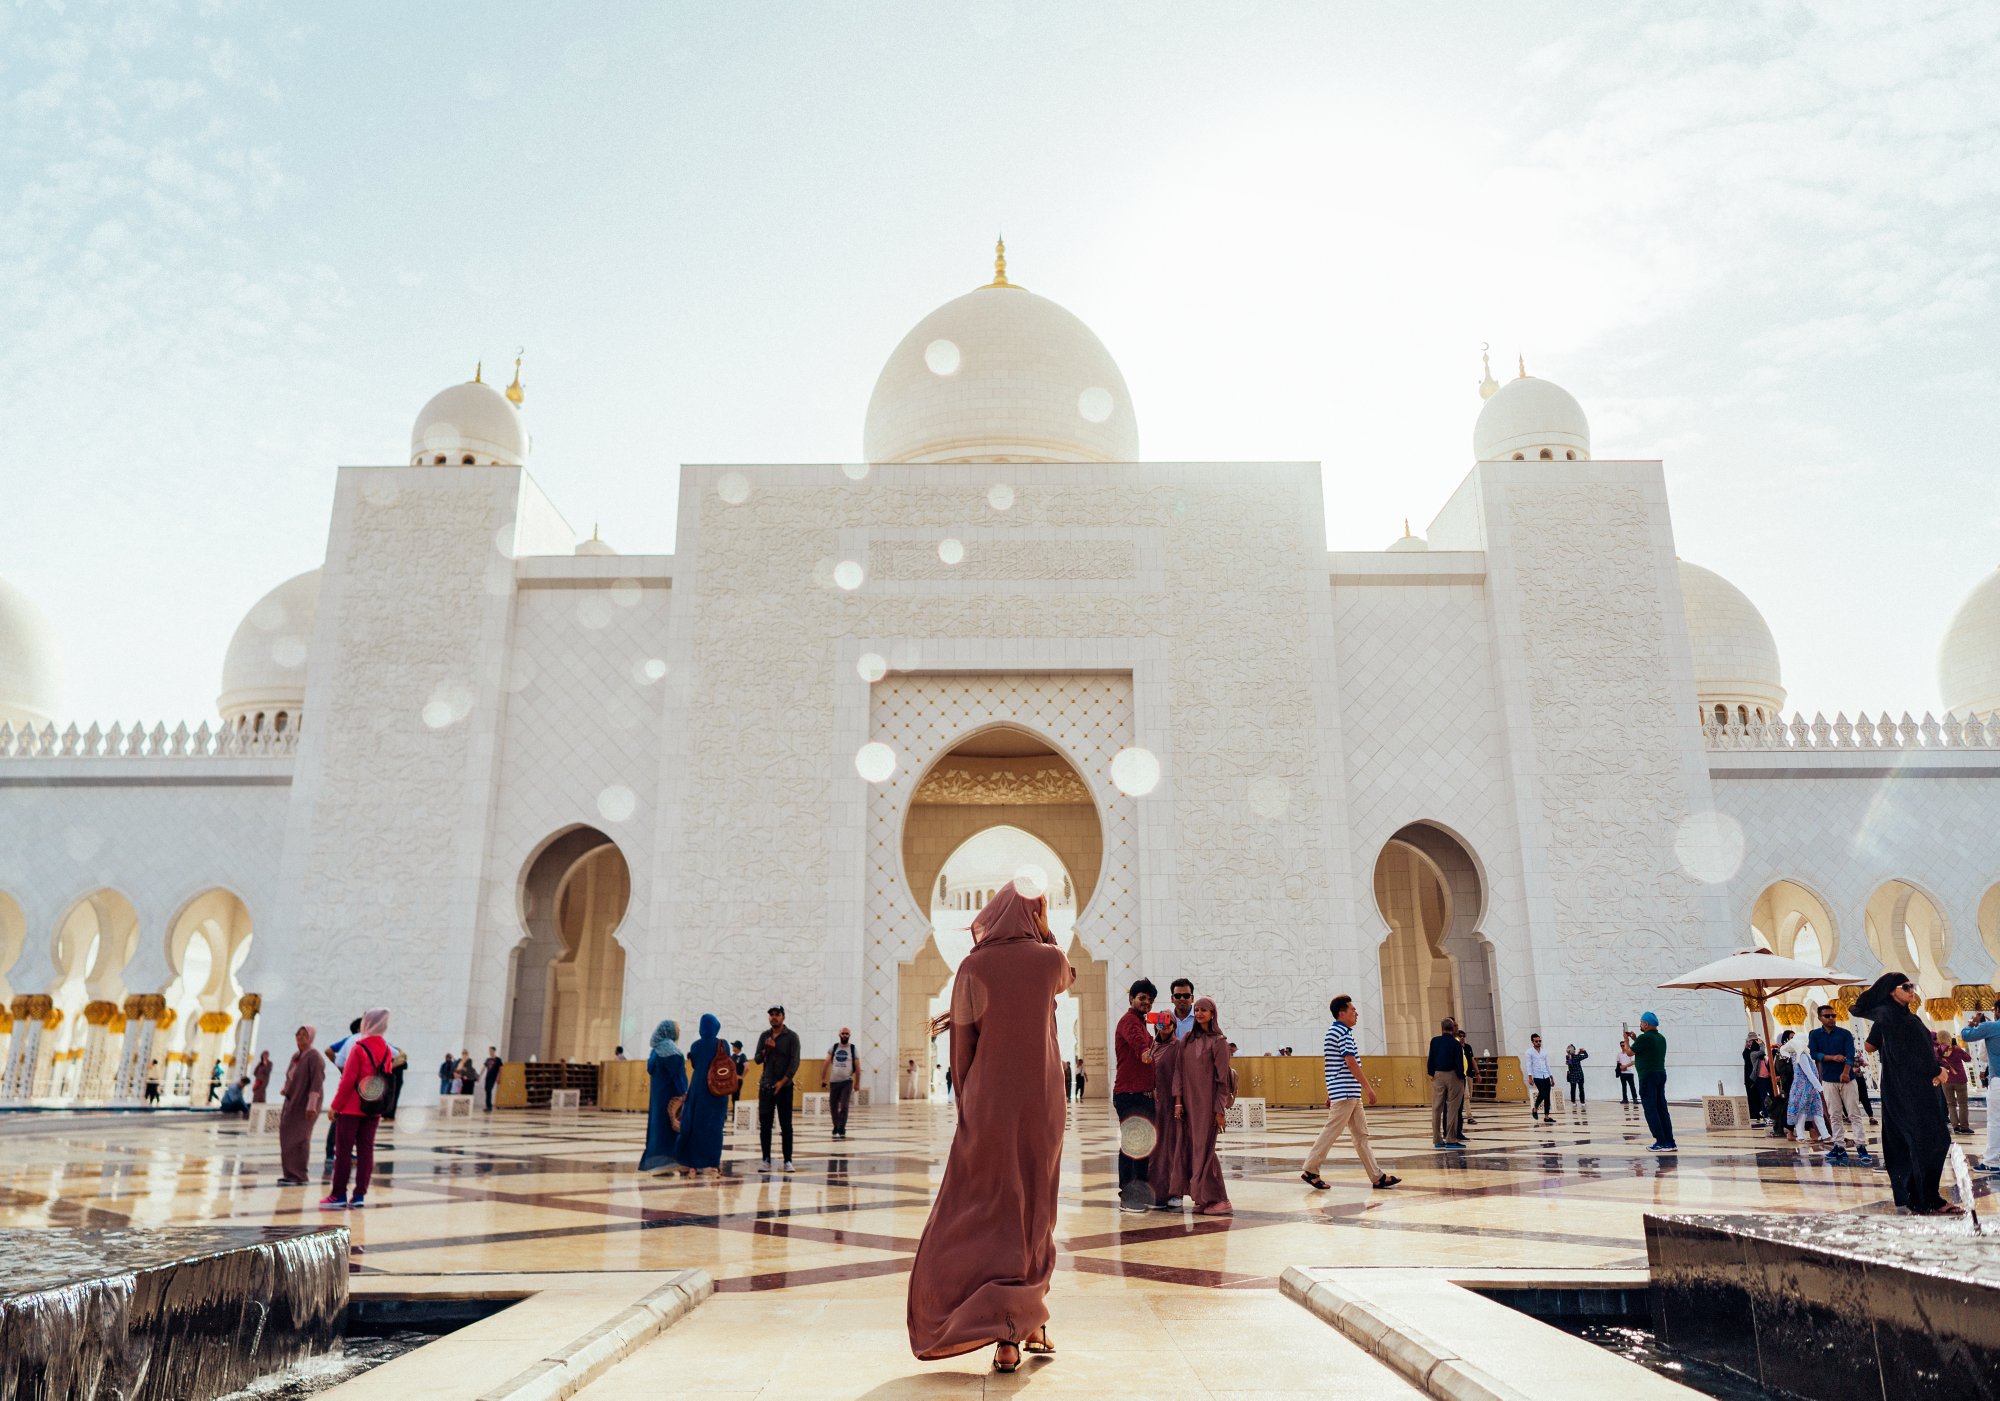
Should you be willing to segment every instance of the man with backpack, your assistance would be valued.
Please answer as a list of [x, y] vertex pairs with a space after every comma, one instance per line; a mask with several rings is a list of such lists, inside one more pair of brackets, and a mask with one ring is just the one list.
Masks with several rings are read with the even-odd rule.
[[858, 1050], [851, 1042], [849, 1028], [843, 1027], [839, 1033], [839, 1039], [830, 1049], [823, 1068], [823, 1080], [828, 1090], [833, 1139], [845, 1139], [848, 1113], [855, 1084], [858, 1078]]

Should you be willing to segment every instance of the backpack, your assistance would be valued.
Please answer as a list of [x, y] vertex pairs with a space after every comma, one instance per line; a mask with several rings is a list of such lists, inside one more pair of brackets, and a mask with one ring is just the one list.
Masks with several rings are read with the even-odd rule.
[[[357, 1081], [356, 1090], [361, 1106], [361, 1113], [367, 1117], [381, 1117], [389, 1104], [390, 1081], [386, 1073], [386, 1063], [371, 1058], [367, 1063], [373, 1063], [373, 1069]], [[366, 1049], [358, 1043], [354, 1049], [356, 1053], [367, 1055]]]
[[710, 1062], [706, 1076], [706, 1085], [709, 1093], [721, 1098], [731, 1098], [740, 1090], [741, 1074], [734, 1058], [727, 1050], [718, 1047]]

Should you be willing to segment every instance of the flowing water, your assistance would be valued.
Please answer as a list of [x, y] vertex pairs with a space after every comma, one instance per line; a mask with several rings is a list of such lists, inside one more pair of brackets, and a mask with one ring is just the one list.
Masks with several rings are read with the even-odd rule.
[[1970, 1229], [1973, 1234], [1981, 1234], [1981, 1228], [1975, 1204], [1974, 1191], [1967, 1159], [1961, 1146], [1954, 1142], [1949, 1148], [1949, 1162], [1960, 1203], [1966, 1212]]
[[201, 1227], [151, 1230], [0, 1230], [0, 1397], [116, 1397], [126, 1401], [223, 1395], [256, 1378], [331, 1349], [347, 1306], [348, 1240], [346, 1229]]

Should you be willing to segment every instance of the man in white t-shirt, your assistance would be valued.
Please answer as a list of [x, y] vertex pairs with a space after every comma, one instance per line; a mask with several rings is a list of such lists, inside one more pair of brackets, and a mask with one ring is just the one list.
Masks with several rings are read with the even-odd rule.
[[833, 1128], [832, 1138], [845, 1139], [848, 1113], [854, 1086], [858, 1077], [858, 1052], [850, 1038], [850, 1029], [842, 1027], [838, 1040], [830, 1049], [823, 1068], [823, 1080], [827, 1087]]

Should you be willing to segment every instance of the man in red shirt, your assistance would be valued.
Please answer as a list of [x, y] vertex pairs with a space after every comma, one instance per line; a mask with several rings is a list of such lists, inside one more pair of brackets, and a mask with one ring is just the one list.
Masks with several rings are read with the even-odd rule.
[[1128, 1011], [1119, 1018], [1114, 1035], [1115, 1069], [1112, 1101], [1120, 1123], [1119, 1188], [1121, 1210], [1142, 1213], [1151, 1208], [1147, 1163], [1155, 1141], [1153, 1041], [1145, 1021], [1157, 995], [1156, 986], [1143, 977], [1130, 986]]

